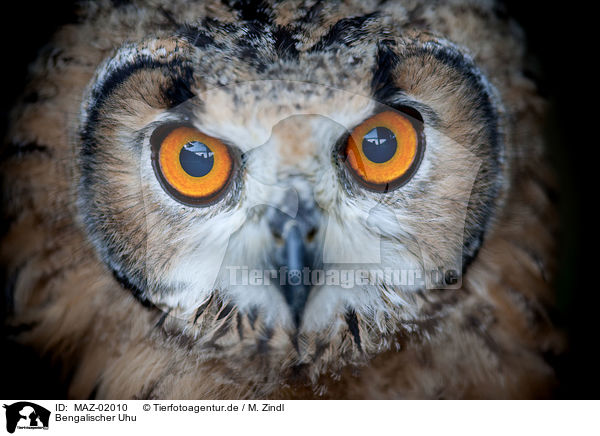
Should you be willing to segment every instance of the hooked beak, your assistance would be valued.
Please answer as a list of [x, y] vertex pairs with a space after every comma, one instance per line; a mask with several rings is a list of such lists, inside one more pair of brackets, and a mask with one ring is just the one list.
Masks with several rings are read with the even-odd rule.
[[274, 208], [268, 222], [274, 236], [279, 242], [274, 254], [274, 261], [278, 267], [278, 285], [289, 307], [295, 326], [299, 327], [305, 306], [312, 287], [310, 279], [310, 270], [314, 267], [315, 257], [315, 250], [313, 238], [317, 230], [319, 213], [314, 203], [300, 201], [298, 211], [294, 219]]
[[291, 221], [285, 236], [284, 234], [284, 263], [282, 273], [286, 274], [285, 280], [280, 280], [280, 287], [291, 311], [296, 327], [299, 326], [301, 317], [310, 291], [311, 285], [304, 280], [305, 276], [305, 268], [309, 270], [306, 253], [305, 241], [302, 235], [297, 222]]

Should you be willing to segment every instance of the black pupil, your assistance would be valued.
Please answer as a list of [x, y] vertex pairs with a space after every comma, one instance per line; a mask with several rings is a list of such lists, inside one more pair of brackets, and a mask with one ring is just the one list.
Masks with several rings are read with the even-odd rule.
[[180, 163], [185, 172], [191, 176], [196, 177], [200, 177], [204, 176], [210, 172], [214, 164], [214, 158], [212, 150], [204, 143], [197, 141], [193, 141], [184, 145], [180, 152], [179, 157]]
[[364, 135], [362, 143], [364, 155], [371, 161], [375, 163], [383, 163], [389, 161], [395, 154], [397, 147], [397, 141], [395, 135], [391, 130], [384, 127], [376, 127]]

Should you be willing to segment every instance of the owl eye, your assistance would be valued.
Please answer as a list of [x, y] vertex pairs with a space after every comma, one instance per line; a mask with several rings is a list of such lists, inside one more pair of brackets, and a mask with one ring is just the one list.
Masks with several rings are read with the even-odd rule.
[[392, 111], [381, 112], [366, 120], [353, 129], [347, 140], [342, 155], [345, 159], [345, 164], [358, 182], [369, 189], [380, 192], [387, 192], [400, 186], [408, 181], [416, 171], [422, 157], [425, 143], [419, 114], [413, 110], [409, 114]]
[[162, 187], [177, 200], [187, 205], [200, 206], [211, 204], [222, 194], [229, 183], [233, 169], [233, 159], [229, 149], [224, 143], [189, 126], [164, 126], [155, 130], [150, 140], [152, 147], [152, 162], [155, 173]]

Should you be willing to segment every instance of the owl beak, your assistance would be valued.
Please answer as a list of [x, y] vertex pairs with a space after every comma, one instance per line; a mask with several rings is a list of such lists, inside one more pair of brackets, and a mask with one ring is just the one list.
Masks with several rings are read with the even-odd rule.
[[300, 201], [298, 212], [295, 219], [273, 208], [269, 218], [269, 225], [276, 241], [273, 257], [278, 269], [278, 286], [288, 304], [295, 326], [299, 327], [304, 309], [312, 287], [310, 280], [310, 270], [314, 263], [315, 257], [314, 237], [319, 219], [319, 212], [313, 202], [306, 202]]
[[311, 286], [303, 280], [304, 272], [308, 266], [305, 239], [297, 222], [290, 221], [285, 233], [283, 249], [284, 259], [280, 274], [286, 274], [285, 280], [280, 280], [280, 287], [291, 311], [295, 325], [299, 326], [301, 318], [310, 290]]

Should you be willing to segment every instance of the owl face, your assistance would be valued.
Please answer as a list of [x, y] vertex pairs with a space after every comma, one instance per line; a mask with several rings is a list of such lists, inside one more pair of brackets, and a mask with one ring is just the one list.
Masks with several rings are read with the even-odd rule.
[[[370, 15], [342, 20], [318, 40], [309, 42], [307, 29], [254, 22], [235, 24], [208, 19], [176, 29], [167, 35], [120, 46], [97, 70], [83, 102], [77, 139], [79, 167], [78, 205], [87, 233], [107, 267], [139, 299], [185, 319], [198, 320], [208, 301], [216, 298], [252, 319], [260, 318], [265, 325], [291, 332], [335, 331], [339, 321], [357, 316], [372, 327], [393, 329], [396, 322], [412, 318], [417, 310], [414, 293], [457, 285], [484, 238], [501, 197], [504, 177], [500, 106], [489, 83], [467, 55], [447, 41], [425, 34], [404, 31], [401, 25], [381, 16]], [[216, 322], [218, 314], [204, 323]]]

